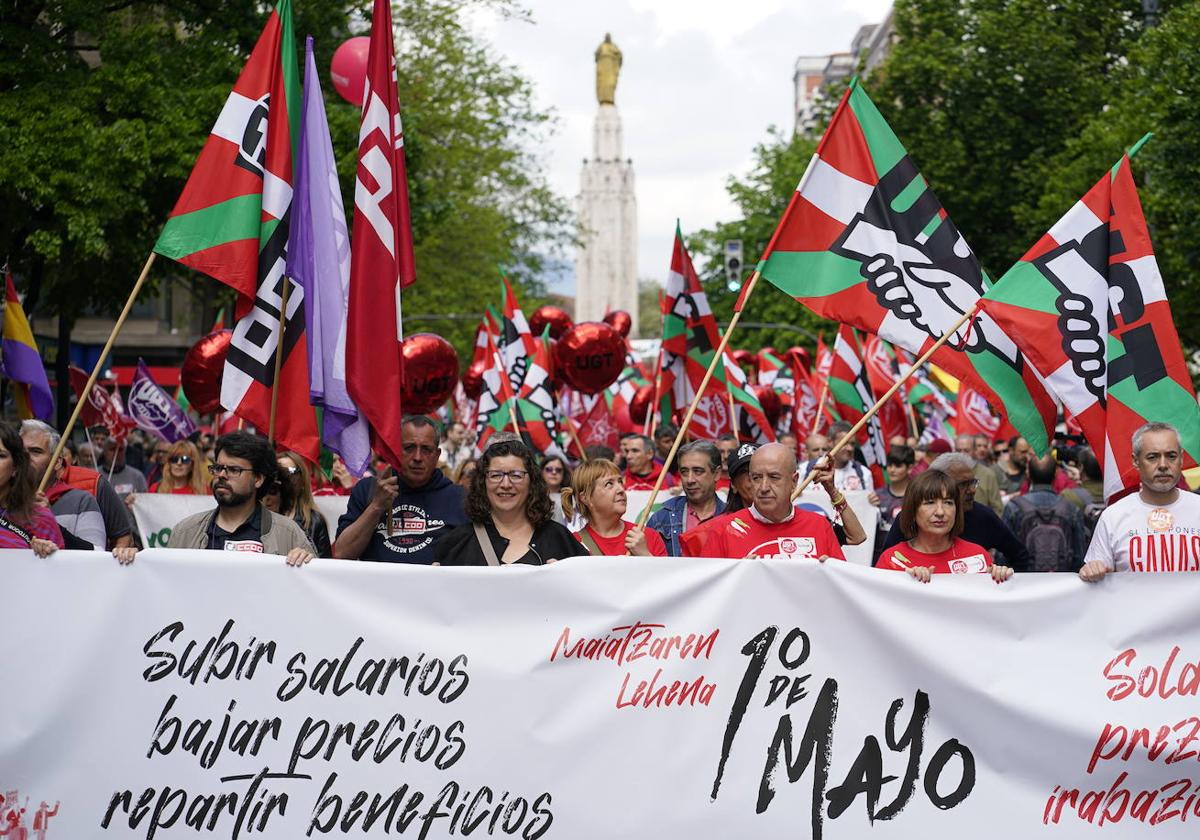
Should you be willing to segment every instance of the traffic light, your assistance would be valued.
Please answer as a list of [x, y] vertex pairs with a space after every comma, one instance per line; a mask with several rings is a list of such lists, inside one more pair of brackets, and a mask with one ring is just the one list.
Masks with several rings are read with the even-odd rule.
[[726, 240], [724, 244], [724, 265], [727, 283], [727, 287], [730, 292], [736, 292], [740, 289], [742, 281], [743, 255], [743, 247], [742, 240]]

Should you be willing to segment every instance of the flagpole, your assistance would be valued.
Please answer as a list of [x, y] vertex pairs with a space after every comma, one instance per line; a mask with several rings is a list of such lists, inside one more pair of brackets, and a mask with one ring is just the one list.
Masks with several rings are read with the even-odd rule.
[[648, 437], [654, 433], [659, 408], [662, 358], [662, 349], [660, 344], [660, 349], [656, 360], [653, 399], [648, 411], [644, 425], [643, 434]]
[[916, 440], [919, 436], [917, 428], [917, 423], [915, 405], [914, 407], [911, 403], [907, 405], [910, 430], [913, 439]]
[[[152, 250], [105, 344], [100, 353], [82, 392], [78, 396], [76, 405], [49, 461], [50, 465], [56, 464], [61, 456], [72, 430], [89, 398], [90, 393], [98, 377], [100, 371], [149, 273], [157, 254]], [[44, 492], [53, 471], [49, 466], [39, 481], [37, 489], [38, 494]], [[60, 348], [58, 352], [66, 352], [67, 348]]]
[[[979, 301], [967, 312], [936, 341], [929, 349], [925, 351], [903, 375], [899, 376], [897, 380], [854, 425], [851, 429], [838, 440], [824, 457], [827, 463], [831, 463], [834, 455], [855, 438], [857, 434], [914, 373], [920, 367], [967, 322], [975, 316], [980, 306]], [[803, 491], [814, 479], [815, 470], [810, 470], [808, 474], [792, 494], [793, 500], [799, 497]]]
[[815, 435], [820, 427], [822, 414], [824, 413], [824, 407], [828, 393], [828, 373], [820, 391], [820, 397], [818, 401], [813, 425], [809, 435]]
[[[671, 464], [684, 438], [691, 420], [718, 364], [723, 364], [724, 352], [740, 318], [745, 305], [757, 284], [761, 272], [756, 269], [747, 282], [740, 296], [731, 319], [722, 336], [705, 373], [684, 416], [669, 452], [664, 460], [664, 464]], [[637, 520], [636, 528], [643, 529], [668, 473], [664, 468], [660, 473], [646, 505]]]
[[275, 435], [278, 397], [280, 386], [287, 315], [287, 307], [291, 283], [291, 279], [284, 274], [283, 279], [283, 289], [279, 320], [279, 328], [275, 359], [274, 376], [272, 388], [269, 419], [268, 440], [273, 444], [275, 440]]
[[589, 460], [575, 428], [574, 423], [569, 417], [564, 414], [563, 419], [570, 437], [577, 447], [579, 451], [581, 459], [586, 464]]

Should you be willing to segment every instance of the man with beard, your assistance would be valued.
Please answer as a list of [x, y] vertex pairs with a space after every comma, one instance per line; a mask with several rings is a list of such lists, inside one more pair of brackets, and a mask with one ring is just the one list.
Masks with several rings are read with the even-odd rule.
[[722, 461], [721, 451], [711, 441], [693, 441], [682, 446], [677, 453], [678, 472], [684, 495], [669, 498], [650, 518], [647, 525], [661, 535], [666, 543], [668, 555], [681, 557], [680, 535], [686, 531], [693, 530], [724, 511], [724, 505], [715, 492]]
[[[968, 454], [947, 452], [936, 457], [929, 466], [929, 470], [940, 470], [956, 483], [960, 493], [964, 510], [964, 526], [961, 536], [966, 541], [1000, 553], [995, 562], [1009, 566], [1018, 572], [1030, 571], [1032, 563], [1029, 554], [1025, 547], [992, 509], [983, 504], [975, 504], [978, 481], [974, 473], [975, 462]], [[898, 516], [879, 550], [883, 551], [905, 540]]]
[[[793, 506], [792, 495], [798, 483], [797, 459], [794, 452], [779, 443], [769, 443], [757, 449], [751, 457], [749, 470], [753, 501], [749, 508], [719, 516], [697, 534], [698, 539], [684, 541], [684, 549], [688, 556], [742, 558], [845, 559], [832, 528], [826, 517]], [[824, 486], [832, 482], [828, 467], [816, 467], [819, 482]], [[842, 511], [847, 507], [841, 492], [835, 490], [832, 498], [835, 509]]]
[[[437, 424], [424, 415], [407, 415], [402, 420], [401, 475], [395, 475], [390, 467], [384, 467], [378, 476], [365, 478], [356, 484], [350, 496], [346, 513], [340, 516], [333, 554], [336, 558], [419, 564], [433, 563], [433, 543], [441, 535], [468, 521], [464, 505], [464, 489], [450, 481], [437, 467], [439, 456]], [[489, 446], [506, 439], [498, 432], [489, 441]]]
[[1200, 496], [1178, 489], [1182, 469], [1183, 451], [1178, 431], [1167, 423], [1148, 423], [1137, 430], [1132, 437], [1132, 457], [1140, 477], [1140, 490], [1108, 506], [1100, 516], [1079, 575], [1085, 581], [1098, 582], [1111, 572], [1200, 572], [1200, 539], [1196, 535], [1200, 528]]
[[[214, 462], [211, 467], [213, 496], [217, 506], [214, 510], [189, 516], [173, 527], [168, 548], [180, 548], [252, 552], [283, 555], [289, 565], [298, 566], [310, 562], [316, 551], [301, 528], [289, 517], [272, 512], [263, 506], [260, 499], [278, 481], [276, 456], [268, 440], [244, 431], [236, 431], [220, 437], [216, 444]], [[131, 549], [119, 549], [113, 552], [123, 564], [133, 560]]]

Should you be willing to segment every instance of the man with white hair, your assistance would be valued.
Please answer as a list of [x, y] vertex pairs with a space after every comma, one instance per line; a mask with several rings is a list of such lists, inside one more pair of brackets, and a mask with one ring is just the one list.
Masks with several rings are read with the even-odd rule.
[[[682, 540], [686, 556], [742, 558], [768, 558], [845, 559], [832, 527], [824, 516], [797, 508], [793, 505], [792, 496], [799, 480], [795, 450], [778, 443], [769, 443], [757, 449], [751, 457], [749, 470], [753, 503], [749, 508], [717, 516], [691, 538]], [[816, 480], [827, 488], [833, 485], [829, 467], [823, 464], [817, 471]], [[841, 492], [835, 490], [831, 497], [836, 510], [843, 510], [847, 503]]]
[[103, 550], [107, 549], [107, 538], [103, 515], [97, 499], [86, 491], [72, 487], [61, 480], [65, 464], [61, 456], [51, 468], [50, 459], [60, 440], [60, 435], [53, 427], [39, 420], [28, 419], [21, 422], [20, 436], [39, 480], [48, 470], [51, 478], [45, 491], [46, 500], [71, 548], [87, 548], [80, 543], [72, 543], [68, 534], [96, 549]]
[[[960, 452], [950, 452], [939, 455], [931, 463], [928, 469], [941, 471], [951, 478], [958, 486], [964, 509], [964, 524], [962, 539], [1000, 553], [995, 562], [1010, 566], [1019, 573], [1031, 569], [1031, 560], [1027, 550], [990, 507], [982, 504], [974, 504], [978, 481], [974, 471], [975, 463], [972, 457]], [[881, 552], [904, 540], [897, 518], [882, 545]]]
[[1182, 470], [1183, 451], [1178, 430], [1168, 423], [1148, 423], [1139, 428], [1132, 437], [1132, 458], [1140, 477], [1140, 490], [1108, 506], [1100, 516], [1079, 575], [1085, 581], [1098, 582], [1111, 572], [1200, 572], [1200, 496], [1180, 490], [1178, 486]]

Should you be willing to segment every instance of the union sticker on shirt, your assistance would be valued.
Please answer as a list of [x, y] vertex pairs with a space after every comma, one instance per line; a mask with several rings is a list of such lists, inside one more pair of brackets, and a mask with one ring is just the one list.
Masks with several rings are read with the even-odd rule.
[[226, 540], [224, 544], [224, 550], [229, 551], [263, 553], [265, 548], [260, 541], [254, 540]]
[[1157, 532], [1169, 530], [1173, 526], [1174, 520], [1174, 516], [1168, 509], [1162, 508], [1156, 508], [1147, 514], [1147, 525], [1150, 531]]
[[986, 571], [988, 567], [987, 558], [981, 554], [977, 554], [963, 558], [954, 558], [948, 563], [950, 573], [955, 574], [960, 574], [977, 573]]
[[746, 554], [747, 558], [765, 559], [774, 558], [792, 559], [803, 558], [815, 559], [817, 555], [814, 537], [783, 537], [762, 543], [752, 549]]

